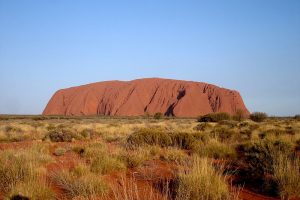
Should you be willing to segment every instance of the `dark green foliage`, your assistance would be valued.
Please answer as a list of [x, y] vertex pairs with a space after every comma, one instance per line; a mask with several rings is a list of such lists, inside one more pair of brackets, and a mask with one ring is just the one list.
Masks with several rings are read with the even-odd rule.
[[159, 112], [154, 114], [154, 119], [158, 119], [156, 120], [161, 119], [163, 118], [163, 114]]
[[291, 154], [293, 149], [291, 144], [283, 141], [279, 141], [263, 140], [263, 141], [247, 143], [243, 145], [241, 145], [239, 149], [241, 153], [241, 158], [247, 166], [247, 175], [251, 176], [253, 178], [259, 178], [266, 174], [272, 174], [273, 172], [273, 164], [274, 160], [273, 159], [275, 154], [280, 153], [287, 154]]
[[218, 122], [224, 120], [228, 120], [230, 119], [230, 115], [227, 113], [209, 113], [211, 114], [207, 114], [203, 116], [201, 116], [196, 120], [199, 122]]
[[49, 138], [52, 142], [71, 142], [74, 137], [74, 135], [70, 130], [66, 129], [57, 129], [59, 128], [49, 131], [48, 135], [45, 135], [47, 136], [43, 139], [45, 139]]
[[250, 117], [251, 120], [257, 122], [262, 122], [268, 117], [266, 113], [260, 112], [255, 112], [251, 114]]

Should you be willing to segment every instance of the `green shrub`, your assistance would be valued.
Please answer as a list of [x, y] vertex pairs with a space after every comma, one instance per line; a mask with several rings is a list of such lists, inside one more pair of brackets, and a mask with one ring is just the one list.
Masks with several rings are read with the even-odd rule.
[[143, 128], [145, 129], [141, 129], [135, 132], [128, 137], [127, 142], [129, 145], [134, 146], [148, 145], [158, 145], [163, 147], [170, 146], [172, 143], [172, 139], [169, 134], [162, 130], [157, 129]]
[[254, 178], [260, 178], [264, 176], [266, 174], [272, 174], [274, 170], [273, 167], [274, 161], [273, 157], [274, 153], [290, 154], [291, 153], [293, 149], [292, 144], [283, 141], [277, 140], [261, 140], [263, 141], [251, 142], [247, 143], [241, 146], [240, 145], [241, 157], [241, 161], [242, 159], [246, 165], [247, 163], [247, 175], [248, 175]]
[[250, 119], [253, 121], [258, 122], [262, 122], [268, 117], [266, 113], [260, 112], [255, 112], [251, 114], [250, 115]]
[[222, 113], [213, 113], [207, 114], [203, 116], [201, 116], [196, 120], [199, 122], [218, 122], [224, 120], [228, 120], [230, 119], [230, 115], [228, 113], [224, 113], [220, 112]]
[[48, 134], [44, 139], [50, 138], [49, 139], [51, 140], [49, 141], [56, 142], [71, 142], [74, 137], [74, 135], [70, 130], [66, 129], [53, 129], [55, 130], [50, 130]]
[[232, 199], [230, 193], [228, 185], [227, 185], [225, 177], [222, 175], [222, 171], [215, 170], [210, 162], [207, 158], [199, 158], [195, 157], [192, 166], [187, 169], [183, 172], [179, 174], [176, 180], [177, 184], [176, 195], [176, 200], [227, 200]]
[[154, 119], [158, 119], [156, 120], [162, 119], [164, 115], [161, 113], [159, 112], [154, 114]]

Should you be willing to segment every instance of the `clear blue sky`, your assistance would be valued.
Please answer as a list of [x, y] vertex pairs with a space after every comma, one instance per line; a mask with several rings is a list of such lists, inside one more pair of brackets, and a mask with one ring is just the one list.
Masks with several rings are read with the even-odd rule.
[[63, 0], [0, 0], [0, 113], [19, 114], [37, 114], [42, 112], [47, 102], [55, 91], [62, 88], [106, 80], [128, 80], [145, 77], [159, 77], [207, 82], [240, 91], [248, 108], [252, 111], [264, 111], [271, 115], [292, 115], [300, 113], [300, 0], [205, 0], [153, 0], [121, 1]]

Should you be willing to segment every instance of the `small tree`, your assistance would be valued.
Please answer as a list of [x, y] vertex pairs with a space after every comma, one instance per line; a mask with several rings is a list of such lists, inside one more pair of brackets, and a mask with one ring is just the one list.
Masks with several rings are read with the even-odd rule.
[[154, 119], [157, 119], [158, 120], [163, 118], [163, 114], [159, 112], [158, 112], [154, 114]]
[[262, 122], [268, 117], [266, 113], [260, 112], [255, 112], [251, 114], [250, 117], [251, 120], [257, 122]]

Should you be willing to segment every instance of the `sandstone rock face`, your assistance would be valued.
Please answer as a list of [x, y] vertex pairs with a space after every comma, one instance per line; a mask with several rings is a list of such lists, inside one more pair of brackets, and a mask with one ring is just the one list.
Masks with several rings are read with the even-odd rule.
[[148, 78], [129, 81], [110, 81], [94, 83], [60, 90], [56, 92], [48, 103], [42, 115], [73, 115], [77, 116], [86, 115], [99, 115], [122, 116], [141, 116], [147, 113], [152, 115], [159, 112], [169, 116], [188, 117], [193, 117], [214, 112], [226, 112], [232, 115], [238, 110], [242, 110], [247, 116], [249, 112], [245, 106], [239, 92], [218, 87], [213, 85], [200, 82], [196, 82], [154, 78]]

